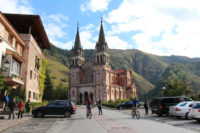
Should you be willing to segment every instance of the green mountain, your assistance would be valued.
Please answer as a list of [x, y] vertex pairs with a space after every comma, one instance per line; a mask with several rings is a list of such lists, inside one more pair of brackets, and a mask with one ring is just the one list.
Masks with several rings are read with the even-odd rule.
[[[200, 84], [200, 58], [190, 58], [182, 56], [158, 56], [140, 51], [135, 49], [129, 50], [124, 50], [112, 49], [108, 52], [110, 52], [110, 64], [113, 69], [131, 69], [132, 71], [133, 78], [137, 86], [139, 91], [139, 95], [144, 97], [156, 95], [159, 95], [159, 87], [166, 85], [161, 81], [166, 79], [172, 74], [177, 75], [178, 70], [184, 74], [178, 76], [178, 78], [189, 81], [192, 89], [198, 91], [200, 87], [199, 82]], [[53, 44], [51, 49], [45, 51], [45, 56], [48, 61], [49, 65], [48, 64], [48, 69], [50, 69], [50, 76], [52, 77], [54, 88], [59, 82], [63, 82], [67, 87], [68, 83], [69, 60], [71, 53], [69, 50], [65, 50], [55, 47]], [[92, 60], [94, 50], [84, 50], [86, 60]]]

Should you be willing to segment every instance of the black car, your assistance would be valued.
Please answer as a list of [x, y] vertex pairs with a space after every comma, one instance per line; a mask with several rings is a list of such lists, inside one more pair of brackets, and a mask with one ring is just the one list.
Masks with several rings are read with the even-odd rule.
[[132, 108], [132, 102], [130, 101], [126, 101], [120, 104], [117, 104], [116, 107], [117, 109], [121, 109]]
[[169, 113], [169, 107], [172, 106], [176, 105], [181, 102], [186, 101], [192, 101], [192, 99], [185, 97], [179, 96], [177, 97], [157, 97], [152, 99], [149, 105], [150, 105], [151, 109], [153, 114], [158, 114], [156, 115], [162, 116], [163, 114], [168, 115]]
[[32, 113], [33, 117], [44, 117], [44, 115], [64, 115], [64, 117], [69, 118], [71, 115], [76, 113], [76, 107], [75, 103], [69, 100], [56, 100], [54, 101], [53, 101], [49, 103], [45, 106], [39, 107], [37, 108], [32, 110]]

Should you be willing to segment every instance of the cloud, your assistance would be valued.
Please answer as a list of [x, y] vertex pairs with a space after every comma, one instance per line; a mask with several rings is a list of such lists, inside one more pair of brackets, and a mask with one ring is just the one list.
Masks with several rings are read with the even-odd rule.
[[123, 50], [127, 49], [131, 49], [132, 47], [132, 45], [127, 43], [128, 42], [124, 41], [117, 36], [107, 36], [106, 38], [108, 45], [110, 49], [125, 49]]
[[105, 19], [112, 26], [112, 30], [107, 34], [117, 36], [126, 33], [132, 34], [132, 41], [134, 41], [137, 48], [144, 51], [149, 52], [156, 54], [163, 55], [173, 55], [171, 54], [179, 55], [183, 55], [193, 57], [200, 56], [200, 52], [198, 50], [200, 47], [197, 43], [200, 42], [200, 29], [199, 25], [200, 21], [200, 2], [197, 0], [175, 0], [150, 0], [124, 0], [117, 9], [113, 10], [109, 12]]
[[45, 29], [49, 38], [50, 42], [57, 46], [61, 48], [68, 49], [70, 49], [72, 46], [72, 42], [68, 40], [68, 34], [65, 32], [67, 27], [69, 27], [65, 24], [68, 22], [68, 17], [63, 15], [64, 14], [52, 14], [50, 15], [42, 15], [42, 19], [44, 24]]
[[85, 3], [81, 4], [80, 8], [82, 12], [84, 12], [88, 10], [92, 11], [93, 12], [102, 11], [107, 10], [107, 8], [109, 4], [110, 0], [87, 0]]
[[0, 9], [2, 12], [9, 13], [14, 13], [27, 14], [31, 14], [35, 11], [34, 10], [28, 0], [1, 0], [0, 3], [1, 3], [0, 5]]
[[80, 34], [81, 44], [84, 49], [94, 49], [96, 44], [95, 43], [96, 40], [95, 39], [94, 35], [96, 31], [96, 29], [94, 25], [92, 24], [87, 24], [89, 25], [80, 28]]

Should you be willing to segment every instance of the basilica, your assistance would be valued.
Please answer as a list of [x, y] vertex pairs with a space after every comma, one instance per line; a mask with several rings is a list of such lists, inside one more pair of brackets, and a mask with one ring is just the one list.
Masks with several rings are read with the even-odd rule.
[[74, 47], [73, 46], [71, 50], [72, 54], [70, 58], [69, 84], [69, 99], [76, 102], [81, 104], [85, 102], [90, 97], [92, 101], [100, 101], [98, 100], [107, 101], [111, 100], [115, 101], [118, 99], [126, 99], [132, 97], [137, 97], [137, 88], [134, 83], [132, 77], [132, 72], [126, 69], [112, 70], [109, 63], [110, 61], [110, 57], [108, 45], [106, 41], [104, 33], [102, 20], [101, 19], [100, 31], [98, 41], [96, 44], [95, 49], [92, 60], [85, 61], [84, 54], [81, 44], [79, 33], [79, 27], [77, 30]]

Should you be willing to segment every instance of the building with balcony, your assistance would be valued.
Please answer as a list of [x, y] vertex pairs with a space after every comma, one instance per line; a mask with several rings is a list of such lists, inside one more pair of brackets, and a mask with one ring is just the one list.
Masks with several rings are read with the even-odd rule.
[[[4, 15], [0, 12], [0, 74], [4, 75], [6, 77], [5, 84], [10, 86], [14, 89], [15, 89], [19, 86], [23, 86], [24, 84], [24, 82], [22, 76], [22, 66], [25, 60], [23, 58], [23, 49], [25, 48], [25, 44], [24, 42], [15, 29], [9, 22]], [[0, 94], [3, 95], [4, 95], [5, 92], [4, 92]]]
[[22, 78], [24, 82], [23, 87], [26, 91], [26, 95], [31, 101], [36, 102], [41, 101], [42, 99], [41, 90], [39, 86], [40, 68], [42, 64], [42, 60], [44, 59], [43, 50], [45, 49], [49, 49], [50, 47], [50, 43], [48, 37], [46, 33], [40, 17], [39, 15], [35, 15], [17, 14], [7, 14], [3, 14], [9, 22], [14, 28], [17, 32], [19, 37], [22, 41], [24, 47], [21, 48], [21, 50], [18, 48], [22, 55], [23, 62], [21, 65], [21, 71], [20, 71]]

